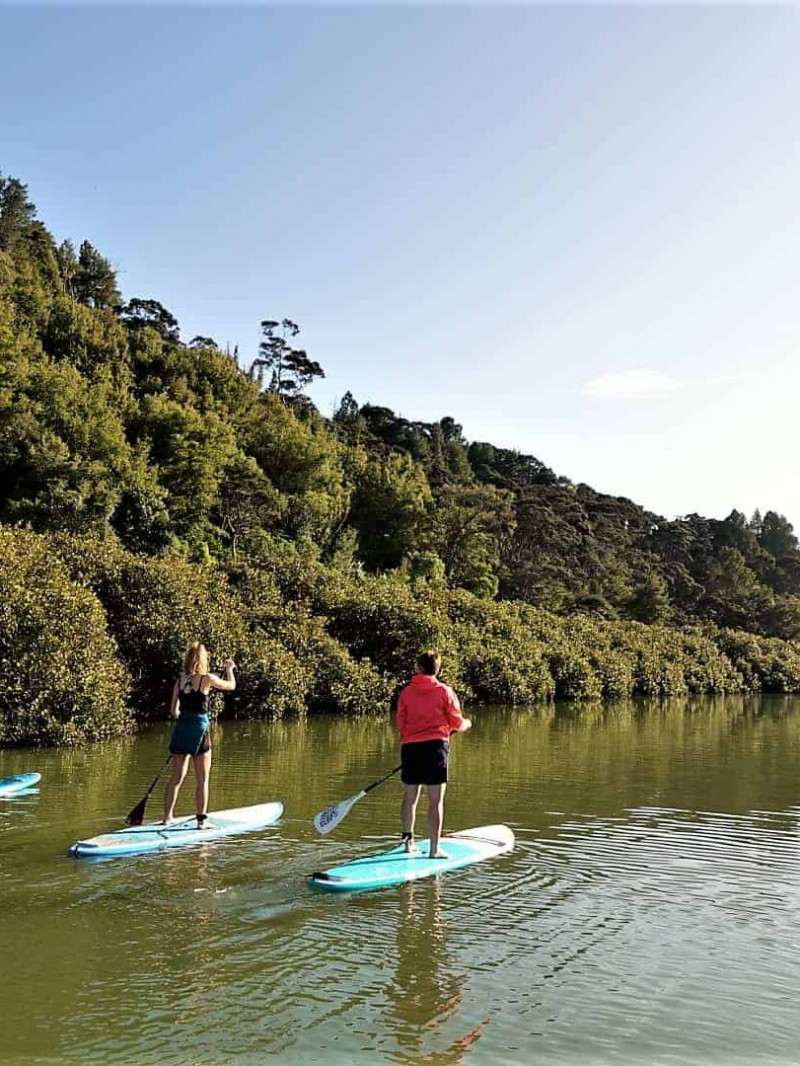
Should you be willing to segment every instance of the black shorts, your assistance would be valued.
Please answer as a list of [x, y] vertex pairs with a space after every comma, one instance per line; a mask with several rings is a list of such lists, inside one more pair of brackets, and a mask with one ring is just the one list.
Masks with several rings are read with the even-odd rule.
[[419, 742], [409, 743], [401, 745], [401, 757], [402, 767], [401, 778], [404, 783], [410, 785], [437, 785], [446, 783], [448, 779], [449, 745], [448, 740], [430, 740]]

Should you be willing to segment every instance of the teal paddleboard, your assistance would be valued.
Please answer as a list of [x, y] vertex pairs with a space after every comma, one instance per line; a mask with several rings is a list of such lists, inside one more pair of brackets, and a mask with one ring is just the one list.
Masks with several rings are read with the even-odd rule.
[[166, 826], [161, 821], [138, 827], [132, 827], [77, 842], [69, 847], [69, 854], [76, 857], [107, 858], [127, 856], [173, 848], [202, 844], [208, 841], [265, 828], [276, 823], [283, 814], [283, 804], [278, 801], [263, 804], [209, 813], [207, 827], [199, 831], [195, 816], [178, 819]]
[[17, 794], [35, 786], [41, 779], [40, 773], [31, 772], [7, 777], [0, 779], [0, 797], [10, 796]]
[[514, 834], [505, 825], [492, 825], [462, 831], [441, 837], [440, 848], [448, 854], [447, 858], [429, 858], [429, 840], [419, 841], [417, 853], [407, 854], [402, 846], [380, 854], [359, 859], [311, 875], [308, 880], [313, 886], [332, 891], [352, 891], [374, 889], [408, 882], [457, 869], [510, 851], [514, 845]]

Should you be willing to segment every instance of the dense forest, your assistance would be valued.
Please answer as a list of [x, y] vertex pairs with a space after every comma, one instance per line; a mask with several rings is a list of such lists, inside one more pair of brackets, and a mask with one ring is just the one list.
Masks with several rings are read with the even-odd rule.
[[148, 294], [123, 299], [112, 264], [89, 243], [57, 242], [41, 221], [22, 181], [0, 177], [0, 743], [67, 742], [113, 734], [164, 713], [165, 694], [184, 642], [205, 638], [216, 655], [238, 655], [242, 682], [228, 712], [269, 717], [315, 710], [359, 712], [381, 709], [423, 645], [437, 644], [445, 654], [448, 676], [470, 699], [521, 703], [543, 698], [800, 688], [800, 551], [790, 523], [773, 511], [713, 520], [692, 514], [671, 521], [556, 474], [536, 457], [468, 439], [450, 414], [433, 423], [412, 422], [346, 392], [331, 419], [320, 414], [309, 395], [325, 369], [300, 346], [298, 325], [289, 320], [264, 319], [260, 349], [240, 358], [205, 335], [183, 341], [175, 315]]

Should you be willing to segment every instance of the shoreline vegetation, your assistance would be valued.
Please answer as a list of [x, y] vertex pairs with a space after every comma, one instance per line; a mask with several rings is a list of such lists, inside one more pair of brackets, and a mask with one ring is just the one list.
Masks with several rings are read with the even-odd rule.
[[694, 514], [670, 520], [557, 475], [535, 457], [467, 439], [450, 415], [435, 423], [413, 422], [346, 393], [330, 419], [320, 414], [306, 393], [325, 370], [297, 345], [295, 323], [264, 320], [259, 351], [241, 367], [238, 354], [201, 335], [184, 344], [174, 315], [149, 296], [123, 301], [112, 265], [88, 242], [58, 244], [40, 221], [21, 181], [0, 175], [0, 745], [71, 744], [133, 732], [138, 723], [165, 718], [177, 666], [188, 639], [202, 639], [219, 659], [230, 654], [240, 666], [238, 690], [226, 700], [226, 716], [276, 719], [314, 712], [359, 715], [388, 711], [390, 698], [424, 647], [437, 647], [444, 659], [443, 678], [469, 702], [523, 705], [542, 701], [800, 691], [800, 551], [790, 523], [773, 511], [713, 520]]

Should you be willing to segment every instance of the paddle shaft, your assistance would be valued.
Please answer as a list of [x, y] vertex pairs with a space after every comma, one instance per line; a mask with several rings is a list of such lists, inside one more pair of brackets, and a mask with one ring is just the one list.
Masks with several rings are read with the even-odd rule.
[[166, 760], [157, 773], [143, 798], [146, 803], [155, 788], [164, 771], [170, 763], [172, 758], [172, 754], [171, 751], [168, 755]]
[[397, 773], [402, 769], [402, 763], [363, 789], [362, 795], [365, 795]]

